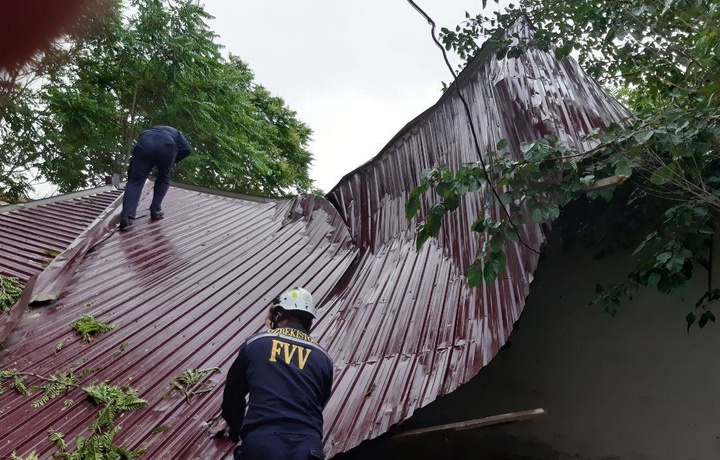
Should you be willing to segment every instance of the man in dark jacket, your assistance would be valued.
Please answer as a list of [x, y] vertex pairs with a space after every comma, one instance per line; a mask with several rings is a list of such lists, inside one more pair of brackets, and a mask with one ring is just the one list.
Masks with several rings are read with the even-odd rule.
[[191, 148], [183, 133], [175, 128], [168, 126], [154, 126], [140, 134], [133, 150], [128, 171], [128, 180], [124, 194], [119, 230], [123, 230], [131, 225], [131, 219], [135, 218], [137, 208], [143, 187], [153, 167], [156, 166], [158, 171], [154, 186], [153, 199], [150, 207], [151, 219], [156, 220], [163, 218], [162, 202], [168, 190], [170, 182], [170, 171], [174, 164], [184, 159], [190, 154]]
[[[316, 309], [310, 293], [305, 289], [297, 287], [283, 293], [273, 301], [266, 323], [270, 328], [268, 332], [251, 335], [240, 347], [238, 355], [228, 373], [222, 404], [222, 417], [226, 420], [231, 441], [238, 442], [241, 438], [244, 442], [234, 450], [235, 460], [299, 460], [322, 459], [323, 411], [331, 392], [333, 365], [331, 358], [308, 334]], [[247, 414], [245, 396], [249, 393]]]

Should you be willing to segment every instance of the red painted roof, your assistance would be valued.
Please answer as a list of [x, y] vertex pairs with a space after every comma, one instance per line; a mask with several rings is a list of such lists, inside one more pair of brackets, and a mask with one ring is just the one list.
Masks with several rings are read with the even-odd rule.
[[58, 252], [62, 252], [94, 219], [121, 195], [121, 190], [104, 188], [97, 191], [91, 191], [74, 194], [75, 198], [47, 199], [21, 205], [12, 205], [0, 207], [0, 275], [17, 277], [25, 283], [34, 275], [40, 273]]
[[[7, 348], [0, 353], [0, 369], [11, 367], [42, 374], [95, 369], [81, 384], [106, 380], [115, 385], [131, 384], [149, 404], [147, 408], [126, 413], [116, 422], [123, 427], [116, 444], [148, 448], [144, 458], [219, 459], [233, 448], [227, 440], [212, 440], [203, 423], [218, 416], [225, 375], [243, 338], [261, 328], [266, 308], [276, 294], [289, 286], [302, 285], [312, 291], [321, 310], [313, 334], [336, 361], [333, 395], [325, 412], [326, 452], [331, 456], [379, 435], [426, 404], [472, 378], [504, 344], [522, 310], [537, 263], [537, 255], [521, 246], [508, 245], [508, 268], [492, 286], [469, 290], [463, 273], [480, 243], [469, 230], [470, 224], [485, 213], [483, 192], [469, 199], [448, 220], [439, 240], [429, 241], [419, 253], [414, 250], [414, 225], [405, 219], [404, 202], [423, 169], [445, 162], [454, 166], [478, 159], [461, 103], [451, 88], [433, 107], [407, 125], [375, 159], [345, 177], [325, 198], [305, 196], [293, 200], [257, 202], [172, 187], [165, 202], [166, 218], [155, 223], [143, 218], [126, 233], [114, 233], [88, 253], [55, 302], [37, 310], [12, 334]], [[571, 60], [555, 61], [550, 54], [531, 52], [521, 59], [497, 61], [485, 47], [458, 81], [469, 102], [483, 152], [506, 137], [516, 153], [520, 140], [532, 140], [552, 131], [573, 144], [579, 135], [626, 116], [624, 108], [604, 94]], [[77, 389], [37, 410], [31, 407], [29, 399], [9, 391], [0, 397], [0, 426], [15, 428], [0, 439], [0, 453], [38, 451], [44, 458], [55, 450], [46, 436], [49, 428], [66, 433], [68, 439], [82, 434], [96, 413]], [[173, 377], [186, 370], [216, 367], [222, 370], [205, 378], [214, 391], [185, 399], [165, 397]], [[67, 325], [84, 312], [118, 327], [89, 343], [82, 342]], [[524, 240], [537, 249], [544, 242], [540, 226], [530, 223], [521, 228]], [[153, 434], [153, 427], [170, 426], [171, 430]], [[76, 402], [67, 409], [62, 402], [69, 398]], [[64, 347], [56, 354], [55, 345], [62, 340]]]

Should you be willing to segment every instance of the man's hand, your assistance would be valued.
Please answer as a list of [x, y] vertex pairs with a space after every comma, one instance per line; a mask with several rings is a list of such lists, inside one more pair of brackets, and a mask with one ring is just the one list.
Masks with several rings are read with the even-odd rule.
[[220, 439], [228, 436], [229, 427], [226, 425], [212, 432], [212, 437], [215, 439]]
[[239, 443], [240, 441], [239, 430], [234, 430], [230, 428], [228, 428], [228, 435], [231, 441], [235, 443]]
[[226, 422], [219, 427], [211, 432], [214, 439], [220, 439], [225, 437], [229, 437], [232, 442], [236, 443], [240, 442], [239, 432], [231, 429]]

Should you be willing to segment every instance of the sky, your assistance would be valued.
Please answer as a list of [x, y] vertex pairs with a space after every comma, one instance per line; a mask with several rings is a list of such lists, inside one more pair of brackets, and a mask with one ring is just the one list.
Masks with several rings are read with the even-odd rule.
[[[309, 173], [317, 188], [327, 192], [346, 174], [375, 156], [402, 127], [437, 101], [441, 95], [442, 82], [453, 80], [439, 49], [432, 41], [428, 22], [405, 0], [259, 0], [253, 1], [201, 0], [207, 12], [215, 17], [208, 25], [219, 35], [218, 43], [248, 63], [255, 75], [255, 80], [276, 96], [282, 97], [300, 120], [314, 131], [309, 149], [315, 158]], [[475, 14], [482, 10], [482, 0], [414, 0], [437, 23], [436, 33], [442, 27], [453, 27], [465, 19], [465, 11]]]

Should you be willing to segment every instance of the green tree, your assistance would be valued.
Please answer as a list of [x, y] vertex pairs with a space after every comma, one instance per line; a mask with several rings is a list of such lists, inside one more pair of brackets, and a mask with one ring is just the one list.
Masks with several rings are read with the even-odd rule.
[[[98, 0], [103, 3], [105, 15], [87, 15], [71, 28], [57, 47], [40, 58], [44, 63], [36, 75], [43, 78], [43, 84], [32, 89], [25, 99], [13, 98], [15, 104], [26, 103], [26, 113], [16, 110], [20, 121], [36, 133], [36, 137], [22, 137], [31, 143], [27, 148], [5, 132], [0, 143], [2, 151], [24, 152], [18, 163], [35, 167], [39, 174], [66, 192], [104, 183], [104, 176], [125, 171], [135, 138], [145, 128], [158, 124], [172, 125], [184, 131], [195, 152], [176, 167], [175, 179], [192, 184], [240, 192], [277, 196], [310, 190], [308, 170], [312, 157], [306, 148], [312, 132], [279, 97], [274, 97], [254, 80], [254, 74], [238, 56], [224, 57], [215, 35], [206, 23], [210, 18], [201, 5], [191, 0], [129, 0], [128, 5], [118, 0]], [[25, 193], [28, 181], [15, 180], [15, 195]], [[4, 118], [0, 129], [14, 120]], [[21, 132], [18, 128], [10, 127], [6, 131]]]
[[34, 61], [25, 68], [0, 69], [0, 201], [16, 202], [32, 189], [31, 184], [35, 179], [36, 173], [31, 167], [41, 157], [41, 137], [35, 122], [37, 106], [36, 101], [36, 94], [32, 86], [37, 83], [33, 76], [33, 72], [27, 70], [38, 63]]
[[[504, 242], [518, 240], [515, 226], [521, 217], [521, 207], [526, 206], [537, 223], [558, 218], [561, 208], [579, 200], [606, 198], [610, 206], [643, 221], [643, 232], [634, 253], [636, 263], [625, 282], [611, 286], [599, 286], [595, 303], [601, 303], [609, 313], [615, 314], [621, 301], [642, 286], [655, 288], [664, 293], [682, 293], [697, 263], [713, 270], [710, 253], [713, 244], [720, 250], [718, 238], [720, 203], [720, 103], [720, 3], [714, 0], [635, 0], [606, 2], [525, 0], [491, 15], [466, 16], [466, 20], [454, 29], [441, 29], [440, 39], [448, 50], [455, 50], [463, 59], [470, 59], [478, 49], [477, 39], [490, 38], [499, 58], [512, 59], [533, 48], [551, 52], [560, 60], [572, 53], [586, 70], [632, 109], [632, 119], [603, 133], [592, 134], [601, 144], [586, 157], [551, 138], [523, 144], [521, 160], [512, 160], [495, 152], [486, 152], [491, 160], [487, 166], [472, 164], [453, 172], [442, 166], [424, 173], [421, 185], [413, 191], [405, 209], [410, 218], [418, 212], [420, 195], [432, 188], [440, 199], [418, 231], [418, 245], [438, 233], [444, 213], [452, 212], [463, 195], [482, 186], [496, 187], [493, 198], [502, 201], [508, 211], [507, 220], [479, 220], [472, 227], [485, 242], [468, 274], [470, 284], [492, 283], [505, 265]], [[708, 306], [720, 297], [717, 283], [709, 283], [708, 290], [697, 302], [698, 311], [687, 314], [688, 330], [695, 322], [701, 327], [716, 319]], [[523, 14], [536, 28], [532, 37], [491, 35], [498, 27], [505, 28]], [[627, 182], [613, 193], [612, 185]], [[496, 150], [501, 153], [506, 145], [501, 143]], [[548, 177], [561, 177], [549, 182]]]

